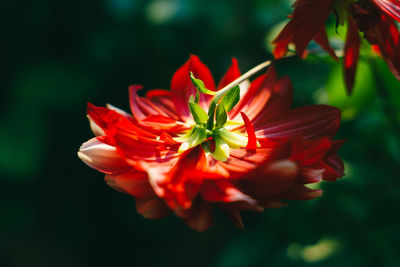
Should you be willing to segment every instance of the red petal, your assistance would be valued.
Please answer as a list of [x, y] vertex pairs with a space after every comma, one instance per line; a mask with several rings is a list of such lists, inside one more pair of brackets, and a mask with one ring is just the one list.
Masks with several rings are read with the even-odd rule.
[[240, 70], [236, 58], [232, 58], [232, 63], [231, 65], [220, 81], [217, 88], [218, 90], [222, 88], [230, 83], [236, 79], [241, 76]]
[[333, 8], [334, 0], [297, 0], [294, 5], [294, 11], [290, 21], [273, 42], [279, 46], [275, 53], [276, 55], [280, 56], [284, 50], [284, 46], [291, 42], [295, 44], [298, 55], [302, 57], [306, 56], [305, 51], [306, 47], [309, 43], [323, 26]]
[[136, 206], [137, 212], [146, 218], [153, 219], [162, 218], [168, 216], [170, 213], [170, 211], [166, 205], [161, 199], [155, 198], [149, 198], [147, 199], [135, 199]]
[[394, 19], [398, 21], [400, 21], [400, 4], [399, 0], [373, 0], [383, 11]]
[[172, 94], [170, 91], [162, 90], [151, 90], [146, 93], [146, 97], [154, 104], [164, 113], [175, 120], [179, 120], [179, 116], [177, 115], [175, 106], [172, 100]]
[[272, 89], [278, 79], [276, 70], [272, 65], [265, 74], [258, 77], [252, 82], [249, 88], [244, 96], [242, 96], [235, 108], [232, 109], [229, 113], [229, 117], [232, 119], [239, 115], [240, 112], [244, 112], [248, 116], [251, 121], [264, 109], [265, 105], [270, 98]]
[[247, 116], [242, 112], [241, 111], [241, 115], [245, 123], [245, 125], [248, 137], [248, 142], [246, 148], [247, 149], [251, 149], [255, 150], [257, 147], [257, 141], [254, 129], [252, 124]]
[[192, 228], [200, 232], [202, 232], [209, 228], [212, 224], [213, 222], [212, 205], [203, 201], [200, 201], [200, 200], [195, 203], [190, 215], [185, 219], [186, 224], [190, 226]]
[[314, 36], [313, 38], [316, 43], [320, 45], [323, 49], [329, 53], [329, 55], [337, 61], [339, 60], [335, 53], [335, 52], [330, 45], [327, 36], [326, 31], [324, 25]]
[[[207, 88], [211, 90], [215, 90], [215, 85], [214, 80], [209, 69], [200, 60], [197, 56], [191, 55], [188, 61], [181, 67], [176, 71], [172, 78], [171, 83], [171, 92], [173, 96], [172, 99], [174, 102], [177, 112], [181, 118], [186, 119], [191, 118], [190, 112], [188, 106], [188, 102], [190, 95], [195, 95], [195, 89], [191, 81], [190, 76], [191, 71], [195, 77], [202, 80]], [[200, 99], [200, 105], [203, 107], [207, 106], [211, 99], [211, 96], [203, 94], [201, 94]]]
[[203, 199], [210, 202], [240, 202], [242, 201], [254, 205], [256, 201], [249, 196], [243, 193], [231, 183], [225, 180], [217, 180], [209, 181], [205, 180], [201, 192]]
[[323, 194], [323, 191], [319, 189], [315, 189], [315, 190], [305, 187], [307, 186], [301, 185], [297, 185], [299, 186], [293, 187], [286, 193], [282, 196], [282, 197], [286, 199], [297, 200], [309, 200], [319, 197]]
[[355, 79], [355, 75], [359, 56], [360, 41], [360, 37], [358, 32], [358, 28], [354, 20], [348, 15], [348, 28], [345, 47], [344, 50], [344, 59], [343, 57], [344, 70], [345, 82], [348, 94], [351, 94]]
[[326, 165], [325, 166], [325, 170], [323, 179], [327, 181], [334, 181], [338, 178], [342, 177], [344, 174], [344, 164], [342, 160], [336, 153], [332, 153], [332, 154], [328, 156], [325, 160]]
[[90, 118], [93, 119], [94, 123], [102, 129], [102, 130], [107, 131], [109, 128], [114, 122], [124, 118], [122, 115], [114, 111], [107, 108], [94, 106], [93, 104], [89, 103], [87, 105], [87, 113]]
[[108, 185], [113, 188], [117, 190], [133, 196], [139, 198], [149, 198], [155, 196], [154, 192], [151, 186], [148, 181], [148, 177], [146, 173], [142, 172], [129, 172], [116, 175], [106, 175], [105, 179]]
[[338, 130], [340, 123], [340, 110], [334, 107], [323, 105], [312, 105], [314, 106], [309, 106], [293, 109], [270, 121], [268, 124], [264, 125], [263, 129], [256, 131], [257, 138], [285, 137], [298, 136], [307, 139], [317, 138], [325, 136], [329, 136], [332, 137]]
[[257, 116], [253, 121], [254, 128], [257, 129], [262, 128], [268, 121], [277, 116], [288, 111], [292, 103], [293, 97], [293, 89], [292, 84], [289, 77], [283, 77], [278, 80], [275, 84], [271, 92], [271, 96], [263, 109]]
[[277, 196], [286, 190], [294, 184], [298, 173], [297, 163], [289, 160], [281, 160], [279, 161], [275, 161], [264, 166], [260, 166], [256, 173], [252, 175], [242, 183], [245, 191], [251, 195], [262, 196]]

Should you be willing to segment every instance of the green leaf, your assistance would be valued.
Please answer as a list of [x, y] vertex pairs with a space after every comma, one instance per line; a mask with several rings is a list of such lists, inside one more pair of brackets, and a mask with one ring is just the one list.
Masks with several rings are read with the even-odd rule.
[[218, 106], [216, 112], [216, 128], [220, 128], [223, 127], [227, 120], [227, 113], [225, 109], [225, 105], [223, 100]]
[[316, 101], [322, 104], [327, 104], [335, 106], [342, 110], [342, 120], [346, 121], [354, 119], [360, 112], [371, 109], [376, 101], [376, 93], [377, 91], [375, 79], [371, 66], [367, 62], [360, 59], [358, 63], [355, 83], [352, 94], [348, 97], [344, 84], [343, 73], [342, 66], [336, 65], [331, 69], [326, 86], [326, 90], [320, 99]]
[[240, 99], [240, 87], [237, 85], [236, 85], [227, 92], [222, 101], [223, 101], [225, 108], [226, 111], [228, 112], [234, 108], [239, 101]]
[[190, 77], [192, 82], [197, 89], [202, 93], [210, 95], [214, 95], [217, 93], [206, 88], [203, 81], [199, 79], [195, 78], [192, 72], [190, 72]]
[[197, 124], [201, 124], [207, 122], [208, 116], [206, 112], [196, 103], [192, 102], [189, 102], [189, 107], [194, 120], [196, 123]]

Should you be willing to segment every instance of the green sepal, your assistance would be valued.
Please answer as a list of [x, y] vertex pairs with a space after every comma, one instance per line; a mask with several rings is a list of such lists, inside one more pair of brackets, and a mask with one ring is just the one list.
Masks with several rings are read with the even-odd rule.
[[193, 102], [189, 102], [189, 107], [194, 120], [196, 123], [197, 124], [201, 125], [203, 123], [207, 122], [208, 118], [208, 116], [207, 114], [197, 103]]
[[194, 102], [197, 104], [199, 103], [200, 97], [199, 91], [196, 87], [196, 93]]
[[225, 109], [224, 98], [218, 106], [216, 112], [216, 128], [220, 128], [223, 127], [227, 120], [227, 113]]
[[222, 161], [226, 161], [229, 156], [229, 145], [225, 142], [223, 138], [221, 138], [217, 133], [214, 137], [215, 141], [215, 148], [214, 152], [210, 153], [216, 160]]
[[213, 101], [212, 101], [209, 107], [208, 114], [207, 128], [208, 130], [212, 130], [214, 126], [214, 118], [216, 106], [216, 103]]
[[195, 78], [192, 72], [190, 72], [190, 77], [193, 84], [200, 92], [206, 94], [210, 95], [214, 95], [217, 93], [206, 88], [203, 81], [199, 79]]
[[190, 133], [180, 138], [176, 138], [175, 140], [182, 142], [181, 146], [179, 148], [178, 152], [182, 152], [186, 150], [201, 144], [207, 139], [207, 133], [206, 129], [202, 128], [203, 127], [195, 126]]
[[240, 87], [237, 85], [236, 85], [228, 91], [222, 100], [224, 104], [226, 112], [228, 112], [232, 110], [240, 100]]

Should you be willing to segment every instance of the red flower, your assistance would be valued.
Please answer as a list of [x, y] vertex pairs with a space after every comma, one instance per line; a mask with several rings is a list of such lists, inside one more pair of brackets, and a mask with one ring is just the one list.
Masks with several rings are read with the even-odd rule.
[[[91, 127], [96, 137], [83, 144], [77, 154], [88, 165], [106, 174], [105, 180], [112, 187], [135, 197], [137, 211], [147, 218], [161, 218], [172, 212], [183, 219], [189, 226], [201, 232], [212, 225], [212, 208], [214, 204], [224, 211], [238, 227], [243, 227], [240, 212], [244, 210], [261, 211], [265, 208], [274, 208], [284, 205], [280, 200], [287, 199], [307, 200], [320, 196], [323, 191], [309, 189], [305, 185], [323, 180], [333, 181], [343, 175], [343, 163], [336, 153], [342, 141], [331, 141], [340, 124], [340, 111], [334, 107], [318, 105], [289, 110], [292, 100], [292, 86], [288, 77], [279, 78], [273, 67], [250, 83], [246, 81], [240, 84], [240, 101], [238, 87], [232, 89], [217, 101], [218, 95], [212, 98], [215, 89], [214, 80], [208, 68], [196, 56], [192, 56], [172, 77], [171, 91], [159, 90], [148, 91], [144, 97], [136, 95], [141, 86], [130, 86], [131, 115], [112, 106], [105, 108], [88, 104], [88, 116]], [[237, 61], [233, 59], [232, 64], [218, 85], [217, 91], [240, 76]], [[209, 94], [201, 94], [194, 98], [196, 90], [193, 84]], [[210, 116], [205, 113], [204, 108], [214, 111]]]
[[294, 11], [289, 22], [273, 42], [276, 46], [274, 52], [275, 57], [279, 58], [284, 56], [287, 50], [289, 43], [294, 43], [296, 47], [296, 51], [303, 59], [306, 55], [306, 47], [309, 42], [313, 40], [329, 53], [333, 58], [337, 60], [334, 50], [330, 47], [325, 30], [325, 23], [328, 18], [330, 13], [334, 12], [337, 17], [338, 23], [343, 24], [347, 19], [348, 29], [344, 51], [344, 59], [343, 59], [345, 82], [348, 92], [350, 94], [354, 84], [354, 80], [359, 54], [360, 39], [359, 32], [363, 33], [363, 37], [371, 44], [378, 48], [393, 74], [400, 80], [400, 35], [394, 20], [400, 21], [400, 0], [365, 0], [361, 1], [345, 0], [297, 0], [294, 4]]

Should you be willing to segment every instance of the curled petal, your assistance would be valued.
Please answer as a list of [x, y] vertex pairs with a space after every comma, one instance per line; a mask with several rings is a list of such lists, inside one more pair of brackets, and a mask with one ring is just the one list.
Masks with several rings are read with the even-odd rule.
[[245, 123], [245, 125], [248, 137], [248, 142], [246, 146], [246, 149], [256, 149], [257, 147], [257, 141], [253, 126], [247, 116], [242, 112], [241, 111], [241, 115]]
[[98, 138], [93, 138], [88, 141], [82, 144], [78, 152], [78, 155], [81, 160], [89, 166], [101, 172], [110, 174], [121, 173], [130, 169], [129, 165], [121, 157], [118, 153], [116, 147], [112, 146], [100, 141]]

